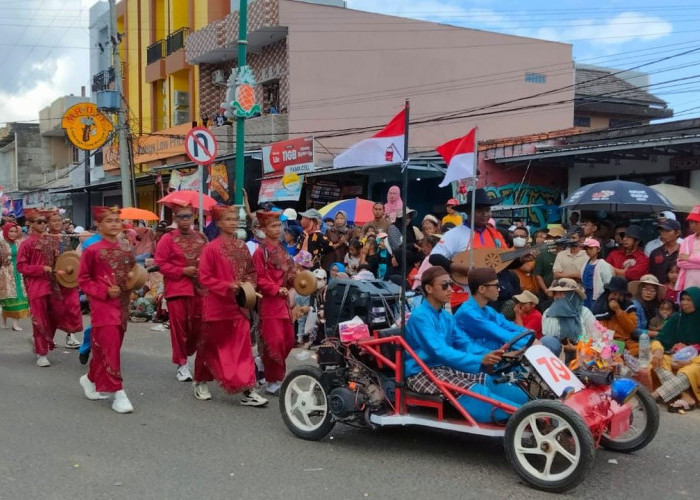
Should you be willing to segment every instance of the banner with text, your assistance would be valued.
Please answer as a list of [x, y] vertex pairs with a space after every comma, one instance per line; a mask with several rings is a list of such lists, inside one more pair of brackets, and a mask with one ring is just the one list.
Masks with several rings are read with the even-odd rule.
[[291, 172], [291, 174], [287, 174], [280, 178], [266, 179], [262, 179], [259, 194], [258, 203], [268, 202], [297, 201], [299, 200], [303, 183], [303, 177]]
[[310, 172], [314, 170], [314, 154], [313, 137], [304, 137], [273, 143], [262, 148], [262, 156], [264, 173], [283, 173], [287, 174], [292, 173], [300, 174]]

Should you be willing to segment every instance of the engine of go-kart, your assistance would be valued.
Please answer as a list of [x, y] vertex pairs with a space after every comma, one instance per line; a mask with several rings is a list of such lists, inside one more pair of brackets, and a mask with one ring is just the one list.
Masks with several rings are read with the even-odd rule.
[[524, 355], [521, 360], [521, 368], [511, 376], [518, 378], [514, 381], [529, 395], [531, 399], [557, 399], [557, 395], [552, 391], [542, 378], [532, 366]]

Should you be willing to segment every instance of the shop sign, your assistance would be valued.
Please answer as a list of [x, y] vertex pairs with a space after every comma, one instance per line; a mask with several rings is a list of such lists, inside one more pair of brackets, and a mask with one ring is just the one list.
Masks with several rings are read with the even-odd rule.
[[262, 179], [258, 200], [259, 203], [268, 202], [294, 201], [299, 200], [303, 183], [303, 177], [294, 173], [290, 173], [278, 178], [268, 179]]
[[670, 158], [670, 171], [676, 171], [693, 170], [700, 169], [700, 156], [692, 156], [694, 157]]
[[88, 102], [74, 104], [64, 114], [61, 122], [61, 126], [65, 131], [70, 142], [76, 147], [83, 150], [89, 151], [100, 148], [104, 145], [113, 129], [112, 124], [109, 119], [98, 110], [96, 104]]
[[312, 172], [314, 169], [314, 154], [313, 137], [305, 137], [272, 143], [262, 148], [263, 171], [265, 174], [272, 173], [294, 173], [298, 174]]

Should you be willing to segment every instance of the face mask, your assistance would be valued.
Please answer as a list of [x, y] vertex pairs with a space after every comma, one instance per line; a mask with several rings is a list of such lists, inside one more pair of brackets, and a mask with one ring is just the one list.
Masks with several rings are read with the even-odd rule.
[[525, 238], [520, 237], [517, 237], [513, 238], [513, 243], [514, 247], [519, 248], [525, 247], [527, 243], [527, 239]]

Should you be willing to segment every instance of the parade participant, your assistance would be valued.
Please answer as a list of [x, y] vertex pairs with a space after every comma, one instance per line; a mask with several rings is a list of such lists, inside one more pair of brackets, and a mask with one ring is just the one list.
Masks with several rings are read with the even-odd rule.
[[[81, 344], [76, 338], [74, 334], [83, 330], [82, 314], [79, 297], [79, 292], [77, 287], [71, 288], [67, 288], [59, 284], [61, 300], [57, 301], [55, 305], [58, 309], [56, 315], [58, 322], [57, 328], [66, 332], [65, 347], [71, 349], [78, 349]], [[63, 229], [63, 222], [59, 210], [55, 208], [51, 210], [43, 212], [48, 222], [48, 234], [58, 241], [59, 254], [73, 250], [71, 243], [71, 238]]]
[[54, 338], [59, 319], [56, 315], [56, 307], [60, 297], [60, 290], [53, 276], [55, 261], [58, 254], [58, 241], [49, 237], [44, 233], [48, 218], [36, 209], [25, 209], [25, 215], [29, 228], [29, 237], [20, 244], [17, 259], [17, 270], [23, 275], [28, 296], [33, 328], [34, 348], [37, 355], [37, 366], [44, 367], [51, 366], [47, 356], [48, 352], [55, 347]]
[[186, 360], [195, 353], [200, 333], [202, 318], [202, 296], [204, 291], [199, 285], [197, 278], [199, 260], [207, 238], [202, 233], [193, 231], [194, 209], [190, 206], [171, 205], [176, 226], [175, 230], [164, 235], [157, 244], [155, 255], [155, 261], [164, 280], [164, 295], [168, 304], [172, 353], [172, 362], [177, 365], [176, 378], [182, 382], [192, 380], [192, 376]]
[[304, 231], [297, 245], [297, 249], [308, 251], [313, 256], [312, 265], [312, 270], [321, 267], [321, 261], [327, 254], [331, 253], [333, 249], [327, 237], [321, 232], [320, 228], [322, 216], [318, 210], [314, 209], [310, 209], [301, 213], [301, 225]]
[[689, 236], [684, 239], [681, 245], [677, 261], [677, 265], [679, 269], [679, 274], [675, 289], [678, 291], [682, 291], [692, 286], [700, 286], [700, 205], [696, 205], [689, 214], [686, 219], [692, 232]]
[[200, 400], [208, 400], [212, 398], [206, 383], [216, 379], [224, 390], [230, 393], [242, 392], [241, 404], [245, 406], [264, 406], [269, 402], [252, 389], [256, 383], [254, 362], [250, 334], [250, 323], [246, 312], [236, 303], [236, 295], [242, 282], [256, 286], [256, 276], [252, 258], [243, 241], [235, 238], [238, 222], [238, 213], [235, 207], [219, 205], [212, 208], [212, 215], [220, 231], [219, 236], [205, 246], [200, 257], [199, 272], [199, 281], [207, 290], [203, 300], [203, 326], [196, 356], [193, 388], [195, 397]]
[[[517, 335], [528, 329], [508, 320], [487, 303], [497, 301], [500, 289], [497, 273], [491, 268], [481, 267], [483, 268], [472, 268], [468, 274], [469, 289], [471, 294], [470, 298], [459, 308], [454, 317], [457, 327], [478, 346], [477, 351], [483, 354], [489, 351], [494, 351], [498, 349]], [[521, 347], [527, 342], [524, 338], [520, 343], [515, 345], [516, 349]]]
[[88, 373], [80, 378], [80, 383], [87, 398], [93, 400], [113, 398], [112, 409], [118, 413], [129, 413], [133, 411], [133, 407], [123, 388], [120, 353], [127, 325], [130, 290], [126, 287], [129, 273], [135, 264], [133, 250], [124, 240], [120, 241], [119, 236], [122, 231], [122, 224], [119, 207], [92, 207], [93, 218], [97, 225], [101, 239], [84, 249], [81, 258], [78, 279], [79, 287], [89, 296], [91, 317], [91, 342], [92, 358], [90, 362]]
[[443, 225], [449, 223], [454, 224], [456, 228], [461, 225], [463, 221], [462, 215], [457, 211], [455, 207], [459, 205], [458, 201], [454, 198], [450, 198], [446, 203], [445, 207], [447, 214], [442, 218], [441, 222]]
[[680, 248], [680, 244], [683, 240], [679, 238], [681, 231], [681, 226], [678, 221], [671, 219], [667, 219], [657, 224], [657, 229], [659, 233], [659, 241], [660, 245], [651, 250], [649, 257], [649, 273], [653, 275], [663, 284], [668, 283], [668, 272], [672, 266], [676, 265], [677, 260]]
[[625, 348], [631, 355], [636, 356], [638, 352], [638, 341], [632, 337], [637, 327], [636, 306], [628, 299], [628, 284], [624, 277], [614, 276], [608, 284], [604, 287], [605, 291], [594, 304], [592, 311], [597, 321], [606, 328], [614, 332], [614, 339], [625, 342]]
[[680, 312], [675, 313], [665, 324], [658, 336], [651, 344], [652, 356], [652, 366], [658, 380], [654, 380], [657, 387], [652, 396], [661, 398], [664, 402], [668, 402], [679, 396], [678, 400], [669, 405], [669, 411], [677, 413], [681, 410], [687, 411], [695, 409], [697, 402], [700, 398], [700, 357], [696, 357], [683, 364], [674, 363], [671, 355], [684, 347], [700, 343], [700, 287], [690, 287], [681, 293]]
[[[446, 270], [439, 266], [432, 266], [423, 273], [422, 282], [425, 299], [411, 315], [406, 325], [406, 341], [424, 363], [428, 366], [438, 379], [487, 397], [517, 407], [528, 401], [527, 395], [519, 388], [511, 383], [495, 384], [487, 373], [501, 358], [504, 352], [499, 348], [490, 352], [477, 345], [455, 324], [455, 320], [449, 312], [444, 310], [444, 305], [449, 302], [452, 292], [452, 284]], [[465, 395], [457, 397], [458, 402], [478, 422], [502, 422], [508, 418], [508, 414], [490, 404]], [[433, 394], [439, 393], [438, 389], [412, 357], [406, 356], [404, 371], [408, 388], [417, 392]]]
[[282, 224], [279, 220], [279, 212], [266, 212], [258, 211], [257, 216], [266, 235], [265, 243], [259, 247], [253, 257], [253, 261], [257, 275], [258, 290], [262, 295], [260, 302], [260, 312], [262, 348], [261, 356], [264, 368], [264, 375], [267, 382], [266, 393], [274, 395], [278, 394], [286, 372], [286, 359], [294, 346], [294, 330], [289, 305], [289, 293], [294, 273], [294, 263], [279, 242], [282, 231]]
[[626, 230], [623, 238], [621, 247], [611, 251], [606, 260], [614, 268], [615, 276], [622, 277], [629, 281], [640, 279], [643, 275], [648, 273], [649, 267], [649, 259], [641, 248], [643, 244], [643, 229], [637, 225], [629, 225]]
[[582, 226], [575, 225], [570, 227], [566, 236], [569, 241], [567, 244], [568, 248], [558, 253], [552, 268], [554, 279], [568, 278], [580, 282], [581, 280], [582, 271], [589, 259], [587, 255], [582, 249], [581, 245], [583, 241], [584, 232]]
[[374, 229], [374, 233], [381, 232], [386, 232], [388, 229], [391, 222], [387, 218], [385, 214], [385, 209], [382, 203], [376, 202], [373, 206], [373, 219], [362, 226], [362, 237], [366, 236], [370, 228]]
[[401, 198], [401, 194], [399, 186], [392, 186], [388, 189], [387, 196], [387, 202], [384, 206], [386, 215], [391, 223], [395, 222], [396, 217], [402, 213], [403, 206], [403, 202]]
[[0, 264], [0, 303], [2, 307], [3, 328], [8, 318], [12, 320], [12, 331], [22, 331], [18, 320], [29, 316], [29, 306], [24, 282], [21, 275], [17, 269], [17, 260], [19, 244], [22, 235], [21, 230], [16, 223], [7, 221], [3, 226], [2, 230], [4, 239], [0, 243], [1, 247], [0, 255], [1, 259]]

